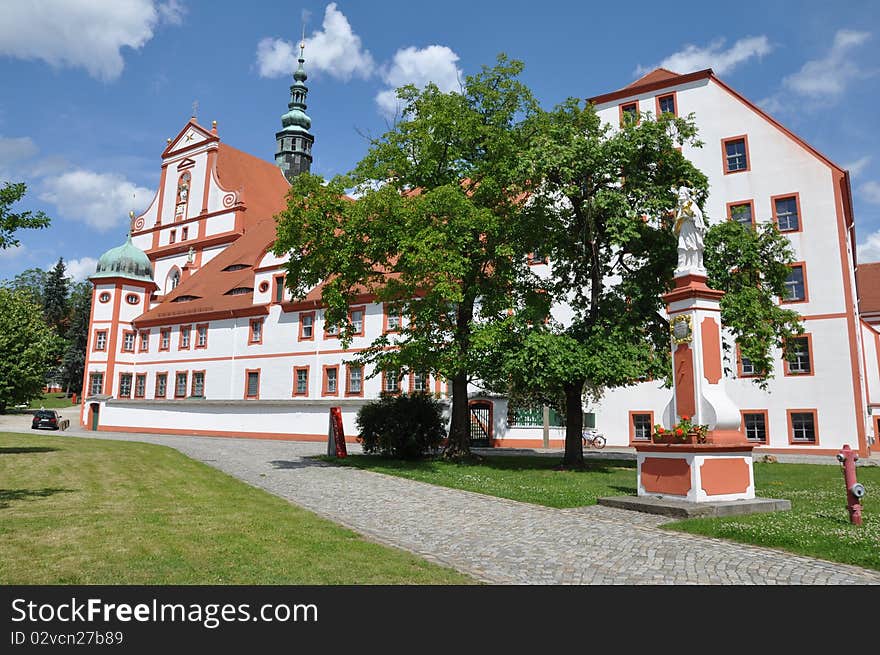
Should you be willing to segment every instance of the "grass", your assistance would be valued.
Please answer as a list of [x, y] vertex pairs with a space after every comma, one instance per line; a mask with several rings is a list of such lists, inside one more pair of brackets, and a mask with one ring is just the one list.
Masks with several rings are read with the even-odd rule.
[[157, 445], [51, 436], [0, 433], [0, 584], [464, 584], [474, 580], [404, 552], [369, 542], [352, 532], [170, 449]]
[[29, 405], [29, 409], [38, 409], [42, 408], [49, 409], [58, 409], [72, 407], [71, 399], [65, 393], [61, 392], [59, 393], [44, 393], [41, 398], [34, 399]]
[[444, 486], [557, 508], [568, 508], [595, 504], [597, 498], [604, 496], [636, 494], [635, 461], [617, 460], [588, 460], [585, 470], [558, 471], [553, 469], [561, 462], [558, 458], [535, 456], [486, 456], [481, 463], [453, 463], [440, 460], [427, 460], [404, 462], [375, 456], [353, 455], [344, 459], [320, 458], [344, 466], [352, 466]]
[[[756, 496], [790, 499], [792, 511], [713, 519], [693, 519], [665, 524], [664, 528], [781, 549], [800, 554], [880, 570], [880, 467], [858, 467], [858, 478], [869, 491], [863, 501], [863, 526], [849, 524], [842, 473], [838, 465], [755, 463]], [[435, 460], [400, 462], [379, 457], [354, 455], [342, 460], [331, 460], [340, 465], [351, 466], [455, 488], [557, 508], [591, 505], [601, 496], [636, 495], [635, 461], [589, 460], [585, 471], [555, 471], [558, 458], [506, 456], [488, 456], [480, 464], [458, 464]]]

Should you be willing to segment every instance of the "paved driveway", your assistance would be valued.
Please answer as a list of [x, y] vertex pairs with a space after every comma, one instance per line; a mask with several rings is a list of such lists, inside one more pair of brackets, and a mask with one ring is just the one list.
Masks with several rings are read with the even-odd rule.
[[[350, 528], [379, 542], [401, 548], [495, 584], [880, 584], [880, 572], [719, 540], [657, 529], [666, 518], [598, 506], [559, 510], [462, 491], [350, 468], [328, 466], [307, 457], [325, 452], [325, 444], [263, 440], [99, 433], [100, 437], [163, 444]], [[92, 437], [96, 434], [72, 429], [64, 434]]]

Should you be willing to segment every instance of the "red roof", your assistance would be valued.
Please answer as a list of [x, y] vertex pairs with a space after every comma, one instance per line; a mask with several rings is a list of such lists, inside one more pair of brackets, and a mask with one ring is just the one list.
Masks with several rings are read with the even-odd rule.
[[663, 68], [657, 68], [634, 82], [616, 91], [588, 98], [588, 102], [596, 105], [661, 89], [713, 76], [713, 69], [706, 69], [686, 74], [678, 74]]
[[669, 80], [680, 76], [679, 74], [664, 68], [657, 68], [623, 88], [635, 88], [657, 82], [665, 82]]
[[865, 314], [869, 313], [880, 312], [880, 261], [875, 263], [859, 264], [856, 271], [856, 277], [858, 301], [859, 312]]

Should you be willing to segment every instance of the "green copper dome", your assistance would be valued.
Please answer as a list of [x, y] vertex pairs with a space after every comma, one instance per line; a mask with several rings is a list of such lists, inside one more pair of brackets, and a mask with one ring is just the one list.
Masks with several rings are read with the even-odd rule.
[[153, 267], [147, 255], [133, 244], [129, 233], [125, 243], [109, 250], [102, 255], [98, 261], [95, 274], [91, 276], [91, 279], [107, 277], [120, 277], [143, 281], [153, 282]]
[[[308, 131], [311, 125], [311, 119], [303, 110], [298, 107], [294, 107], [284, 114], [281, 119], [284, 130], [282, 131]], [[302, 128], [298, 130], [296, 128]]]

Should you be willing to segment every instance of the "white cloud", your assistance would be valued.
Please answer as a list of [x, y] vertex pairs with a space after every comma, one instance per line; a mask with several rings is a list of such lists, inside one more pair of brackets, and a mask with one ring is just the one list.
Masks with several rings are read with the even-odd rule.
[[128, 221], [128, 211], [145, 208], [154, 195], [152, 190], [138, 186], [116, 173], [98, 173], [82, 169], [78, 169], [44, 179], [42, 185], [43, 189], [40, 198], [56, 205], [60, 216], [68, 219], [82, 221], [100, 231], [106, 231], [124, 224]]
[[124, 67], [121, 48], [141, 49], [153, 36], [154, 30], [160, 22], [179, 24], [182, 19], [183, 9], [177, 0], [157, 4], [154, 0], [114, 0], [110, 3], [91, 0], [29, 0], [3, 2], [3, 19], [0, 23], [0, 54], [27, 60], [41, 60], [55, 67], [80, 67], [86, 69], [91, 76], [106, 81], [118, 79]]
[[23, 163], [33, 158], [38, 152], [38, 148], [30, 137], [0, 137], [0, 183], [5, 181], [18, 182], [23, 181], [27, 174], [28, 166]]
[[871, 161], [871, 156], [866, 156], [854, 161], [843, 164], [844, 169], [849, 171], [852, 177], [857, 177], [863, 172]]
[[83, 258], [69, 260], [65, 261], [67, 276], [74, 281], [81, 281], [96, 272], [97, 259], [90, 257], [81, 257]]
[[831, 49], [824, 58], [807, 61], [799, 71], [783, 79], [783, 87], [805, 96], [826, 98], [841, 96], [849, 82], [866, 75], [851, 58], [852, 51], [870, 38], [870, 33], [850, 30], [837, 30]]
[[746, 37], [738, 40], [729, 48], [724, 51], [725, 38], [718, 38], [705, 47], [701, 47], [691, 44], [686, 45], [683, 49], [667, 57], [656, 66], [646, 67], [639, 66], [636, 71], [636, 75], [642, 75], [658, 67], [662, 67], [677, 73], [684, 74], [708, 68], [712, 68], [717, 75], [724, 75], [743, 63], [754, 57], [761, 57], [772, 52], [772, 47], [767, 37], [762, 35]]
[[[305, 41], [305, 52], [307, 59], [307, 70], [325, 72], [338, 79], [348, 81], [353, 75], [367, 80], [375, 70], [375, 63], [369, 51], [363, 48], [360, 37], [354, 33], [346, 16], [337, 9], [336, 3], [329, 3], [326, 8], [321, 29], [315, 31]], [[264, 38], [257, 45], [257, 61], [259, 76], [264, 77], [277, 77], [291, 74], [297, 66], [298, 44], [276, 38]]]
[[880, 231], [876, 231], [870, 234], [864, 242], [857, 245], [857, 257], [858, 261], [863, 263], [880, 261]]
[[392, 117], [399, 112], [399, 101], [396, 95], [396, 88], [408, 84], [422, 88], [432, 81], [443, 92], [458, 91], [460, 87], [461, 70], [456, 66], [459, 56], [447, 46], [431, 45], [420, 49], [411, 46], [396, 51], [390, 64], [383, 67], [382, 78], [388, 87], [377, 94], [376, 101], [385, 116]]
[[870, 181], [863, 184], [859, 187], [859, 194], [868, 202], [874, 204], [880, 204], [880, 183], [874, 181]]

